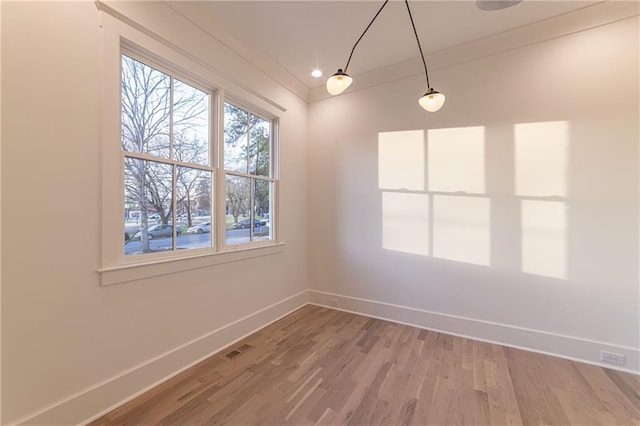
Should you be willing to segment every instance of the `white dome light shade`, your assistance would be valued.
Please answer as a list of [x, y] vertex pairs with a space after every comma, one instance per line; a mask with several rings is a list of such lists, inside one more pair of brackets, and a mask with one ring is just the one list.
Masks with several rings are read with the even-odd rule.
[[522, 0], [476, 0], [476, 4], [479, 9], [486, 11], [492, 11], [499, 10], [514, 6], [522, 2]]
[[328, 79], [326, 84], [327, 90], [331, 95], [337, 95], [341, 93], [348, 88], [351, 84], [353, 80], [350, 76], [342, 71], [340, 68], [337, 72]]
[[422, 108], [429, 112], [436, 112], [441, 109], [444, 104], [445, 100], [445, 95], [430, 88], [428, 92], [423, 95], [419, 100], [419, 103]]

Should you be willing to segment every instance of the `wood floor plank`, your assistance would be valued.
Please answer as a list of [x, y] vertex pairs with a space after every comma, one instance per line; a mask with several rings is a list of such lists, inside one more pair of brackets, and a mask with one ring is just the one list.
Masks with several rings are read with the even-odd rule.
[[[591, 365], [575, 363], [575, 368], [582, 374], [589, 386], [594, 392], [597, 398], [604, 406], [606, 411], [610, 412], [618, 419], [615, 423], [624, 424], [624, 419], [634, 424], [640, 424], [640, 419], [638, 411], [634, 405], [610, 379], [605, 370]], [[639, 383], [636, 388], [640, 388]], [[628, 376], [634, 377], [630, 375], [624, 375]]]
[[218, 424], [241, 425], [503, 425], [640, 425], [640, 377], [629, 374], [501, 346], [449, 335], [321, 307], [308, 305], [240, 341], [91, 423], [92, 426], [135, 425], [211, 425]]

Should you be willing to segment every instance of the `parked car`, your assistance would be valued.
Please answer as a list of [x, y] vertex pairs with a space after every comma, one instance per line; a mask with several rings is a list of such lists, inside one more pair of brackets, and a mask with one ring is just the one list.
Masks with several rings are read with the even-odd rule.
[[[162, 237], [170, 237], [173, 233], [173, 229], [172, 225], [164, 224], [159, 224], [153, 226], [149, 228], [147, 232], [150, 239]], [[139, 231], [129, 238], [132, 240], [136, 240], [141, 238], [141, 232]], [[180, 232], [179, 228], [177, 232]]]
[[[250, 219], [247, 219], [243, 220], [233, 224], [232, 227], [234, 229], [245, 229], [250, 227]], [[254, 227], [258, 227], [264, 225], [266, 222], [258, 220], [259, 219], [254, 219]]]
[[210, 222], [206, 222], [201, 224], [190, 227], [187, 230], [187, 234], [194, 234], [194, 233], [198, 234], [207, 233], [211, 232], [211, 224]]

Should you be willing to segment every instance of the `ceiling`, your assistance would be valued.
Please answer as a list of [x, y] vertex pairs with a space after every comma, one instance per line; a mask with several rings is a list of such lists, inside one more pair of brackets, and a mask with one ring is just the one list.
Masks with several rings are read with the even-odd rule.
[[[249, 48], [257, 49], [284, 68], [309, 88], [324, 85], [326, 78], [344, 66], [354, 44], [383, 1], [214, 1], [201, 4], [211, 16], [210, 25], [220, 26]], [[496, 11], [484, 11], [479, 9], [474, 1], [422, 1], [409, 2], [428, 65], [429, 54], [596, 4], [599, 1], [545, 1], [525, 0], [516, 6]], [[385, 8], [357, 47], [348, 70], [350, 74], [355, 75], [415, 58], [419, 55], [404, 2], [392, 0]], [[320, 78], [314, 78], [310, 74], [315, 67], [325, 74]]]

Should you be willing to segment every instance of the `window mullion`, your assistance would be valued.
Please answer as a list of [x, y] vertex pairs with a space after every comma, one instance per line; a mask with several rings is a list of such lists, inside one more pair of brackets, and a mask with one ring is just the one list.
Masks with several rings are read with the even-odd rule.
[[271, 182], [275, 182], [275, 179], [267, 176], [254, 175], [240, 172], [232, 171], [225, 170], [225, 173], [229, 175], [234, 175], [234, 176], [250, 178], [255, 178]]
[[251, 119], [250, 121], [251, 114], [247, 112], [247, 145], [246, 149], [247, 159], [246, 163], [247, 165], [246, 172], [249, 176], [250, 172], [250, 158], [251, 158], [250, 154], [251, 136], [250, 138], [251, 132]]
[[173, 149], [174, 151], [173, 135], [174, 137], [174, 113], [173, 109], [174, 105], [174, 91], [175, 85], [174, 83], [175, 79], [170, 75], [170, 80], [169, 113], [170, 111], [169, 118], [169, 159], [174, 160]]
[[212, 206], [212, 215], [215, 210], [216, 219], [212, 223], [215, 230], [215, 245], [216, 251], [221, 251], [225, 247], [226, 237], [225, 233], [226, 231], [226, 189], [225, 187], [226, 177], [223, 170], [224, 164], [224, 91], [221, 90], [217, 92], [215, 114], [216, 118], [214, 131], [216, 139], [216, 149], [217, 147], [215, 162], [215, 184], [211, 186], [214, 193], [214, 206]]
[[172, 251], [176, 252], [177, 240], [177, 217], [176, 208], [177, 204], [176, 200], [177, 188], [177, 167], [175, 163], [174, 152], [174, 100], [175, 80], [173, 76], [170, 76], [170, 90], [169, 103], [170, 101], [169, 110], [169, 157], [173, 164], [172, 167], [172, 190], [171, 194], [172, 212]]
[[133, 158], [142, 160], [151, 161], [164, 164], [170, 165], [174, 165], [212, 172], [215, 170], [213, 167], [192, 163], [187, 163], [179, 161], [174, 161], [167, 159], [144, 153], [139, 153], [127, 151], [122, 151], [125, 157]]
[[171, 196], [172, 204], [172, 218], [173, 216], [172, 227], [173, 239], [172, 250], [175, 251], [177, 250], [177, 230], [178, 226], [177, 219], [177, 211], [176, 213], [177, 205], [177, 170], [178, 165], [173, 164], [172, 183], [172, 198]]
[[215, 132], [217, 140], [216, 177], [215, 193], [216, 211], [216, 251], [222, 251], [226, 247], [227, 215], [227, 191], [226, 184], [227, 178], [224, 171], [224, 146], [225, 142], [224, 133], [224, 91], [219, 91], [216, 100], [216, 122], [217, 126]]
[[254, 179], [250, 177], [249, 182], [249, 207], [250, 213], [249, 217], [250, 223], [249, 227], [250, 231], [250, 242], [254, 241], [254, 236], [255, 226], [254, 219], [255, 215], [254, 194]]

